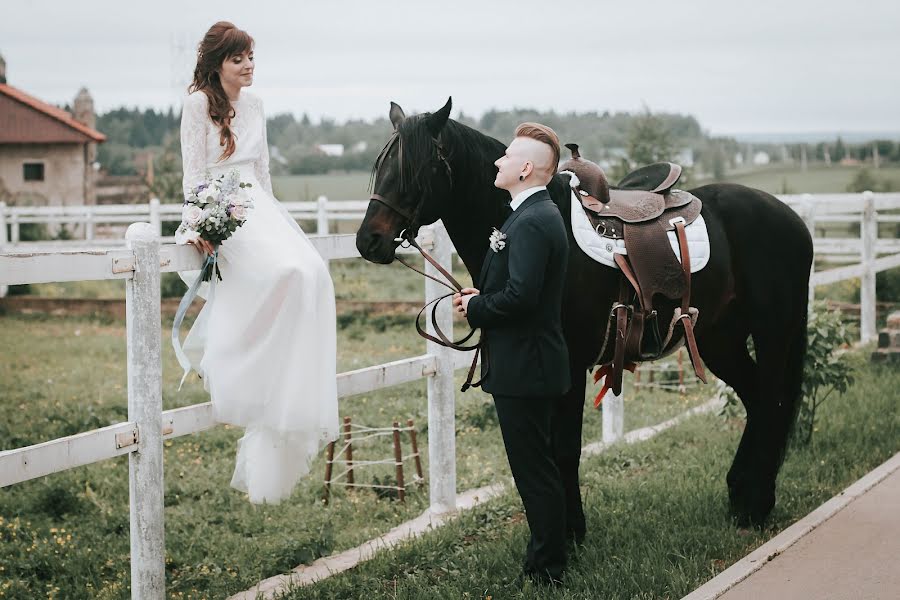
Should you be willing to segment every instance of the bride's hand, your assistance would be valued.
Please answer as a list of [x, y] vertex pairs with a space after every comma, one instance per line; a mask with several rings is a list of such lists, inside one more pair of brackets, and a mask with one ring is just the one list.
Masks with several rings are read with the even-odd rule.
[[208, 241], [202, 238], [198, 237], [198, 238], [191, 240], [187, 242], [196, 247], [198, 251], [202, 252], [208, 255], [212, 255], [215, 251], [215, 247]]

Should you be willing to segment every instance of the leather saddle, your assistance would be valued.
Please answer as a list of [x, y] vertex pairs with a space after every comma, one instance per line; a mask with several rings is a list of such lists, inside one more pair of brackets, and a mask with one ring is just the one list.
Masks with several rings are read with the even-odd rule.
[[[612, 307], [602, 349], [595, 363], [601, 366], [594, 379], [607, 376], [599, 400], [608, 388], [617, 395], [621, 393], [623, 370], [630, 369], [638, 362], [657, 359], [669, 349], [676, 324], [681, 323], [695, 372], [702, 381], [706, 382], [693, 334], [693, 325], [699, 312], [690, 306], [690, 257], [685, 230], [701, 214], [702, 202], [690, 193], [675, 189], [682, 171], [679, 165], [666, 162], [651, 164], [631, 172], [614, 187], [609, 186], [600, 166], [581, 158], [575, 144], [568, 144], [574, 156], [562, 166], [563, 171], [574, 173], [573, 186], [591, 223], [598, 235], [614, 240], [624, 240], [625, 251], [615, 255], [615, 263], [623, 273], [618, 301]], [[667, 231], [674, 231], [679, 242], [680, 260], [672, 250]], [[662, 320], [666, 329], [659, 328]]]

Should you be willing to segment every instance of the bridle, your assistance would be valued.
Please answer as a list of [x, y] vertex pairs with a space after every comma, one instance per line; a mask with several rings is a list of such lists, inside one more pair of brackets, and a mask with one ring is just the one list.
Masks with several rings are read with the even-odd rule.
[[[373, 192], [369, 198], [386, 206], [404, 218], [406, 223], [398, 237], [400, 241], [413, 239], [418, 231], [418, 217], [424, 202], [424, 198], [419, 201], [412, 212], [403, 207], [399, 206], [395, 200]], [[394, 146], [398, 146], [398, 162], [400, 166], [400, 192], [403, 192], [406, 185], [403, 169], [403, 144], [399, 132], [396, 130], [378, 155], [373, 173], [373, 180], [377, 180], [377, 175], [384, 159]], [[453, 182], [452, 175], [452, 169], [444, 151], [444, 147], [439, 136], [433, 136], [432, 140], [436, 148], [438, 160], [444, 165], [451, 187]]]
[[[472, 383], [476, 366], [483, 344], [482, 334], [476, 344], [465, 345], [477, 331], [473, 328], [466, 336], [459, 340], [451, 340], [440, 328], [437, 321], [436, 310], [440, 302], [462, 291], [463, 287], [453, 276], [416, 242], [415, 237], [419, 228], [418, 219], [421, 208], [424, 203], [424, 197], [417, 203], [415, 209], [411, 212], [397, 205], [395, 201], [380, 194], [372, 193], [371, 199], [384, 205], [405, 219], [406, 225], [394, 241], [399, 243], [399, 247], [413, 247], [444, 277], [444, 281], [413, 266], [400, 257], [395, 255], [395, 259], [406, 267], [447, 288], [450, 292], [430, 301], [422, 307], [415, 320], [416, 331], [422, 337], [439, 345], [460, 351], [476, 351], [465, 382], [460, 390], [464, 392], [470, 387], [479, 387], [484, 379]], [[384, 159], [394, 145], [398, 145], [398, 159], [400, 166], [400, 192], [405, 184], [403, 173], [403, 145], [397, 130], [379, 154], [372, 177], [377, 179], [377, 173]], [[431, 137], [437, 149], [437, 156], [445, 167], [452, 187], [452, 170], [439, 137]], [[431, 306], [431, 321], [436, 337], [428, 333], [421, 325], [421, 318]]]

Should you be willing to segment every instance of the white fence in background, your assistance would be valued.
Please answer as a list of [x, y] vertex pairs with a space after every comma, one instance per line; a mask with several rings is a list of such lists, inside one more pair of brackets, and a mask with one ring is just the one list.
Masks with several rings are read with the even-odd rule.
[[[211, 402], [163, 411], [160, 312], [160, 273], [200, 268], [201, 256], [191, 247], [160, 244], [159, 232], [162, 220], [180, 220], [180, 205], [161, 205], [157, 200], [146, 207], [127, 206], [136, 213], [116, 213], [121, 207], [97, 206], [89, 218], [85, 207], [44, 209], [40, 214], [0, 206], [0, 288], [13, 284], [112, 279], [126, 279], [126, 314], [128, 381], [128, 421], [31, 446], [0, 452], [0, 488], [128, 453], [129, 457], [132, 598], [148, 599], [165, 597], [163, 503], [163, 440], [213, 428]], [[782, 199], [803, 216], [812, 232], [818, 222], [860, 223], [860, 238], [815, 238], [817, 255], [844, 257], [857, 263], [811, 274], [813, 287], [856, 277], [862, 278], [862, 338], [867, 341], [875, 336], [875, 272], [900, 266], [900, 252], [895, 239], [878, 240], [878, 223], [900, 223], [897, 215], [878, 215], [878, 211], [900, 210], [900, 194], [865, 194], [834, 197], [790, 196]], [[468, 365], [471, 357], [427, 342], [426, 354], [337, 375], [340, 398], [426, 378], [428, 387], [429, 492], [431, 508], [438, 513], [456, 508], [455, 413], [454, 370]], [[124, 248], [118, 239], [115, 248], [71, 249], [73, 244], [97, 246], [98, 240], [68, 242], [70, 250], [6, 238], [7, 226], [29, 222], [82, 222], [86, 224], [102, 222], [125, 223], [145, 214], [151, 222], [130, 225]], [[360, 219], [367, 202], [333, 203], [322, 198], [318, 202], [287, 204], [292, 214], [299, 219], [316, 219], [319, 228], [327, 230], [329, 219]], [[358, 258], [354, 235], [323, 235], [310, 237], [323, 259]], [[608, 395], [603, 404], [603, 442], [610, 443], [622, 439], [624, 412], [622, 398]], [[450, 264], [453, 247], [442, 226], [423, 228], [419, 239], [441, 264]], [[447, 302], [437, 315], [441, 329], [451, 331], [453, 316]], [[444, 293], [439, 285], [426, 279], [426, 302]]]
[[[122, 227], [135, 222], [147, 221], [161, 233], [162, 222], [181, 222], [182, 204], [162, 203], [154, 197], [146, 204], [59, 206], [9, 206], [0, 202], [0, 224], [6, 223], [10, 233], [0, 233], [0, 245], [39, 244], [43, 246], [123, 246], [123, 239], [118, 235], [98, 236], [98, 226], [110, 225]], [[368, 206], [368, 201], [332, 201], [321, 195], [315, 202], [287, 202], [281, 203], [296, 220], [316, 221], [316, 229], [313, 233], [324, 235], [331, 233], [329, 226], [330, 221], [361, 221]], [[21, 228], [22, 224], [65, 225], [79, 228], [84, 234], [77, 239], [30, 242], [21, 242]], [[162, 243], [174, 241], [172, 237], [162, 237]]]
[[[792, 195], [780, 198], [802, 216], [813, 236], [816, 259], [824, 258], [831, 262], [850, 262], [854, 264], [816, 272], [814, 264], [810, 282], [810, 299], [816, 287], [856, 278], [861, 279], [860, 296], [860, 336], [863, 343], [877, 338], [876, 311], [876, 273], [894, 268], [900, 267], [900, 240], [895, 229], [900, 226], [900, 193], [875, 194], [870, 191], [857, 194]], [[817, 225], [830, 223], [859, 224], [859, 236], [854, 238], [831, 238], [815, 237]], [[879, 224], [891, 224], [895, 225], [894, 238], [879, 238]]]
[[[806, 194], [777, 196], [804, 218], [813, 237], [816, 257], [832, 263], [854, 263], [843, 269], [833, 269], [813, 275], [811, 291], [817, 286], [857, 277], [863, 278], [862, 303], [865, 312], [863, 334], [865, 341], [874, 337], [874, 273], [898, 266], [897, 256], [900, 250], [900, 193], [879, 193], [866, 192], [858, 194]], [[179, 222], [181, 218], [181, 204], [164, 204], [155, 198], [146, 204], [76, 206], [12, 207], [0, 202], [0, 251], [96, 247], [123, 247], [122, 238], [99, 238], [95, 236], [97, 225], [122, 225], [146, 219], [161, 236], [163, 222]], [[282, 203], [296, 220], [316, 221], [316, 235], [329, 235], [332, 221], [361, 221], [368, 206], [368, 201], [334, 201], [320, 195], [315, 202], [288, 202]], [[83, 227], [84, 235], [82, 239], [23, 242], [21, 238], [21, 224], [64, 224]], [[859, 225], [859, 237], [816, 237], [817, 229], [830, 224]], [[877, 237], [880, 224], [896, 224], [893, 236], [882, 238]], [[172, 237], [161, 237], [163, 243], [174, 241]], [[4, 286], [0, 282], [0, 298], [5, 295]], [[874, 271], [865, 268], [871, 262]]]
[[[126, 312], [128, 395], [128, 421], [114, 425], [26, 447], [0, 452], [0, 488], [128, 453], [129, 457], [130, 528], [132, 599], [162, 599], [165, 595], [163, 494], [163, 440], [213, 428], [211, 402], [163, 411], [160, 310], [160, 278], [162, 272], [198, 269], [203, 261], [191, 246], [160, 245], [157, 225], [137, 222], [128, 228], [125, 249], [69, 250], [0, 253], [0, 285], [62, 281], [126, 279]], [[459, 353], [428, 342], [424, 355], [338, 374], [337, 381], [340, 398], [427, 378], [428, 396], [429, 495], [432, 511], [443, 512], [456, 508], [455, 413], [454, 371], [471, 363], [471, 353]], [[310, 236], [320, 255], [327, 259], [358, 257], [354, 235]], [[423, 228], [419, 240], [442, 264], [449, 264], [451, 244], [442, 225]], [[448, 302], [439, 308], [440, 328], [452, 335], [452, 311]], [[426, 279], [425, 296], [427, 301], [444, 293], [438, 285]], [[428, 273], [438, 276], [429, 264]]]

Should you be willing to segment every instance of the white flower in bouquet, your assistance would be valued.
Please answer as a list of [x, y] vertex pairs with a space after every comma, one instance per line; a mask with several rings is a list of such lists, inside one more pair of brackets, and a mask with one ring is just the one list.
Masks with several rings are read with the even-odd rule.
[[200, 222], [203, 211], [199, 206], [190, 204], [184, 206], [182, 215], [183, 217], [183, 222], [192, 228], [197, 226]]
[[247, 213], [246, 212], [246, 207], [242, 204], [235, 204], [231, 210], [231, 216], [236, 219], [240, 221], [246, 220]]
[[215, 182], [214, 182], [207, 187], [198, 194], [198, 197], [202, 203], [212, 203], [216, 202], [219, 198], [221, 190]]

